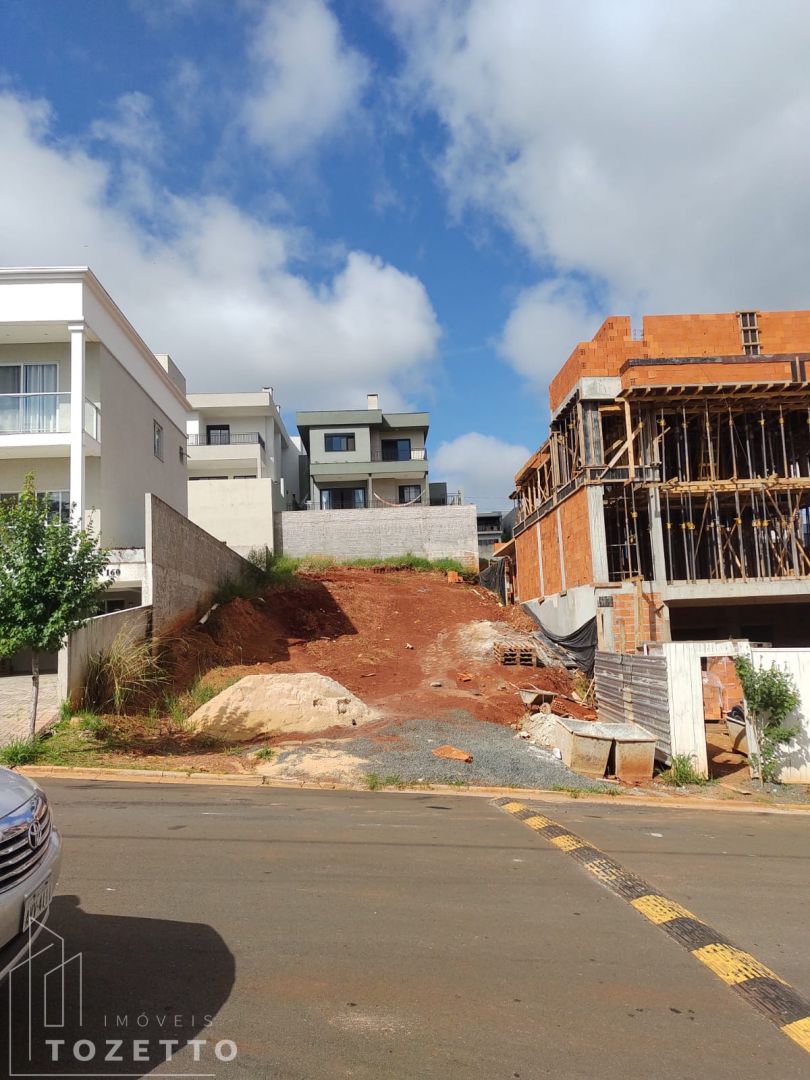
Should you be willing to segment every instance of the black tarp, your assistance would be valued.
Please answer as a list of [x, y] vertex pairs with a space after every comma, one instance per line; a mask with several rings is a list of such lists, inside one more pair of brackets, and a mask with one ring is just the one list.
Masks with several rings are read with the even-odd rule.
[[502, 604], [506, 605], [506, 558], [495, 558], [479, 573], [479, 584], [496, 594]]
[[569, 635], [556, 635], [546, 628], [532, 606], [525, 603], [521, 605], [539, 627], [534, 636], [542, 643], [563, 650], [579, 668], [591, 676], [593, 671], [597, 646], [597, 629], [595, 616]]

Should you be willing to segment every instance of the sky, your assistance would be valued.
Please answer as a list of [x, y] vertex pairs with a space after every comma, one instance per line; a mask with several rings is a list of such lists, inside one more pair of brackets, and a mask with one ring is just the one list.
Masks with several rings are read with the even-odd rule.
[[383, 410], [423, 409], [431, 412], [430, 471], [483, 508], [507, 506], [514, 472], [547, 435], [547, 383], [580, 340], [590, 338], [606, 315], [810, 307], [810, 6], [797, 0], [438, 0], [0, 0], [0, 265], [89, 265], [153, 350], [169, 352], [186, 375], [190, 393], [272, 387], [293, 432], [295, 409], [364, 407], [366, 392], [379, 392]]

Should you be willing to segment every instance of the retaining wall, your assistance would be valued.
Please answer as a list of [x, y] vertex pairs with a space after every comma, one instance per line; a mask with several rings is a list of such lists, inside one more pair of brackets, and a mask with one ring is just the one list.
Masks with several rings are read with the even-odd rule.
[[281, 546], [284, 553], [291, 556], [320, 555], [342, 558], [381, 558], [409, 554], [431, 559], [452, 558], [471, 568], [478, 567], [478, 546], [476, 508], [471, 505], [455, 507], [426, 507], [422, 506], [347, 510], [285, 512], [279, 515]]
[[159, 634], [174, 625], [182, 624], [200, 614], [208, 607], [217, 589], [228, 581], [237, 580], [252, 572], [251, 564], [234, 551], [153, 495], [146, 494], [146, 580], [144, 600], [152, 605], [153, 633]]

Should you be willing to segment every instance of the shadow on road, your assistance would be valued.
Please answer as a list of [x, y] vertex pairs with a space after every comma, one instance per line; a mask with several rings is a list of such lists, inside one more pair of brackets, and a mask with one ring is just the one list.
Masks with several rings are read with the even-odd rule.
[[[155, 1071], [215, 1074], [224, 1067], [215, 1054], [216, 1043], [225, 1058], [232, 1053], [226, 1035], [212, 1022], [230, 994], [235, 980], [235, 960], [220, 935], [207, 924], [85, 913], [76, 897], [64, 896], [54, 899], [48, 924], [35, 943], [33, 961], [16, 970], [0, 993], [0, 1024], [9, 1020], [9, 1070], [13, 1075], [68, 1076], [145, 1076]], [[188, 1046], [182, 1068], [166, 1062]], [[204, 1045], [188, 1045], [193, 1040], [206, 1040]]]

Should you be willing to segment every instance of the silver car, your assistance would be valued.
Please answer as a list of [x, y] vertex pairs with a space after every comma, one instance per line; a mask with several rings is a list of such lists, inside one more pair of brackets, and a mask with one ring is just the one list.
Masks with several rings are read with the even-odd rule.
[[0, 768], [0, 981], [21, 961], [46, 920], [58, 878], [61, 861], [61, 838], [53, 824], [46, 794], [35, 783], [20, 774]]

